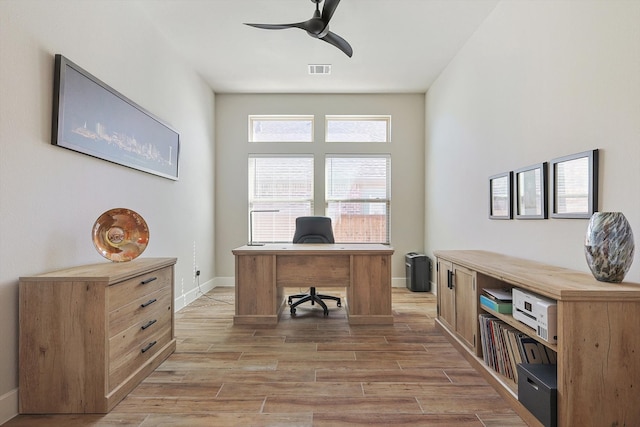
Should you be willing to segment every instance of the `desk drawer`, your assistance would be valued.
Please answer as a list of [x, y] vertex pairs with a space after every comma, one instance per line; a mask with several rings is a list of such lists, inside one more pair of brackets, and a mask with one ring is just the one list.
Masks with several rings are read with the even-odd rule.
[[133, 301], [110, 312], [108, 316], [109, 325], [108, 330], [108, 337], [111, 338], [130, 327], [134, 324], [147, 321], [153, 317], [159, 317], [160, 313], [172, 310], [172, 299], [171, 290], [168, 286], [157, 291], [144, 296]]
[[123, 353], [135, 350], [139, 343], [145, 340], [156, 331], [163, 328], [167, 325], [171, 326], [171, 307], [167, 308], [167, 304], [159, 305], [154, 309], [147, 312], [142, 315], [135, 316], [132, 320], [129, 327], [113, 335], [109, 339], [109, 354], [110, 360], [118, 359]]
[[276, 268], [277, 286], [282, 287], [292, 286], [297, 287], [304, 287], [315, 286], [319, 287], [326, 286], [348, 287], [350, 282], [350, 255], [346, 254], [334, 255], [319, 255], [279, 255], [276, 259]]
[[142, 297], [165, 287], [170, 287], [172, 282], [172, 267], [166, 267], [161, 269], [147, 273], [119, 283], [109, 286], [107, 294], [108, 302], [107, 311], [111, 312], [131, 302], [131, 301]]
[[[110, 357], [109, 372], [109, 391], [117, 386], [144, 364], [154, 355], [167, 345], [172, 339], [172, 331], [170, 322], [165, 322], [157, 325], [157, 329], [152, 333], [148, 334], [144, 340], [136, 341], [127, 351], [121, 352], [119, 356], [114, 358]], [[113, 343], [117, 346], [119, 344]]]

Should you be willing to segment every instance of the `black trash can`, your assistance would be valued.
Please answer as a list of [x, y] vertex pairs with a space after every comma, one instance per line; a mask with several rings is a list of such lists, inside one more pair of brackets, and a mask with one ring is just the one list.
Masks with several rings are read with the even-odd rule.
[[405, 258], [406, 272], [406, 287], [413, 292], [430, 292], [430, 282], [432, 266], [431, 261], [426, 255], [412, 252], [406, 254]]

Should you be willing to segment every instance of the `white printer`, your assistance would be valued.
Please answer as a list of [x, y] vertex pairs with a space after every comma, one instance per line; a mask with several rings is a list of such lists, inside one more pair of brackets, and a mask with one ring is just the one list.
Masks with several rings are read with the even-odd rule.
[[512, 314], [514, 318], [535, 329], [538, 337], [550, 343], [557, 343], [557, 302], [533, 293], [516, 288], [512, 289]]

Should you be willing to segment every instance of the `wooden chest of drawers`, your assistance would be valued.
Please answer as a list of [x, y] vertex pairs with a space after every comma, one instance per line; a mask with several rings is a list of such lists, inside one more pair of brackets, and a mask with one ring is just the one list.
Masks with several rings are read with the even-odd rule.
[[173, 301], [174, 297], [174, 272], [175, 258], [150, 258], [121, 263], [103, 263], [72, 268], [35, 276], [20, 278], [19, 291], [19, 412], [24, 414], [45, 413], [107, 413], [175, 350]]

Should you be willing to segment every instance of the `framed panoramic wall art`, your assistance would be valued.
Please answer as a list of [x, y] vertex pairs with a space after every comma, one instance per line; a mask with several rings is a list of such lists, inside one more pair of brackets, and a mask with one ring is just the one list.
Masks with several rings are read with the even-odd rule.
[[514, 171], [514, 181], [516, 205], [515, 216], [518, 219], [545, 219], [548, 217], [547, 204], [547, 183], [546, 179], [547, 173], [547, 162], [519, 169]]
[[597, 211], [598, 197], [598, 150], [596, 149], [554, 159], [550, 163], [550, 171], [552, 198], [551, 218], [589, 218]]
[[512, 219], [512, 189], [511, 185], [513, 172], [500, 173], [489, 178], [489, 219]]
[[55, 58], [54, 90], [52, 132], [52, 144], [125, 166], [174, 180], [178, 180], [178, 163], [180, 147], [179, 134], [158, 118], [58, 53]]

